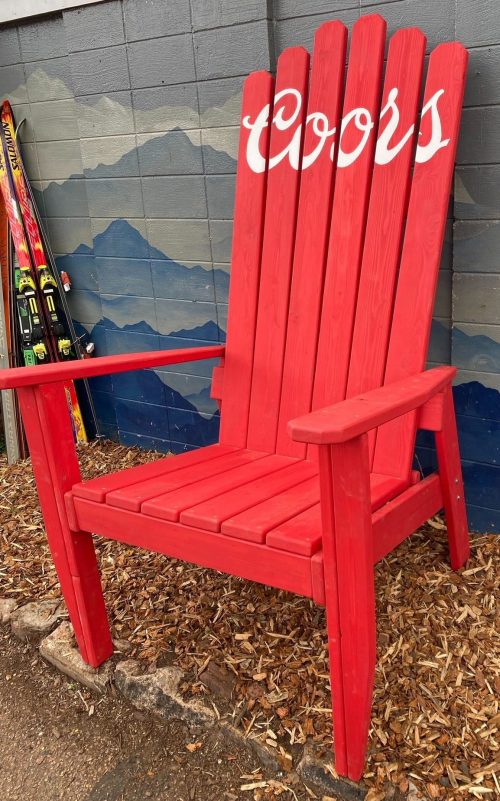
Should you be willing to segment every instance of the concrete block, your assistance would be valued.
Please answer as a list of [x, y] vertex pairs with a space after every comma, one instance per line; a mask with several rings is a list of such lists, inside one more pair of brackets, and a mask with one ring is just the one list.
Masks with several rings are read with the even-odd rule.
[[196, 130], [188, 133], [173, 130], [163, 134], [141, 134], [137, 136], [140, 171], [143, 176], [182, 175], [203, 174], [203, 164], [200, 131]]
[[[227, 331], [228, 309], [227, 303], [223, 303], [217, 302], [217, 319], [218, 325], [221, 330], [224, 334], [224, 336]], [[224, 338], [225, 341], [225, 335]]]
[[8, 26], [4, 25], [0, 31], [0, 66], [12, 65], [21, 62], [21, 55], [19, 39], [17, 27], [13, 25]]
[[113, 673], [113, 664], [108, 661], [97, 669], [91, 667], [83, 661], [77, 646], [72, 627], [69, 622], [63, 622], [55, 630], [41, 641], [39, 648], [41, 656], [60, 671], [72, 679], [98, 693], [106, 693]]
[[70, 66], [68, 57], [64, 56], [57, 58], [34, 62], [30, 62], [25, 65], [27, 91], [30, 102], [46, 101], [73, 98], [74, 94], [72, 83]]
[[2, 93], [2, 97], [9, 100], [12, 105], [28, 102], [28, 96], [25, 83], [25, 79], [24, 68], [22, 64], [0, 67], [0, 85]]
[[328, 13], [333, 20], [338, 13], [348, 9], [358, 8], [360, 3], [355, 0], [311, 0], [305, 4], [302, 0], [275, 0], [275, 13], [276, 19], [294, 18], [314, 14], [319, 14]]
[[470, 221], [464, 220], [455, 222], [453, 241], [453, 270], [458, 271], [488, 273], [500, 273], [500, 222], [495, 220], [484, 220]]
[[81, 137], [93, 137], [126, 134], [133, 134], [135, 130], [131, 96], [130, 90], [105, 94], [96, 93], [89, 96], [82, 96], [77, 98], [77, 112], [79, 132]]
[[[274, 35], [276, 57], [286, 48], [292, 46], [301, 45], [311, 51], [316, 30], [324, 22], [332, 19], [332, 15], [329, 13], [309, 16], [305, 16], [281, 20], [276, 25]], [[359, 9], [349, 9], [336, 14], [335, 17], [341, 20], [350, 28], [354, 22], [359, 18]]]
[[269, 18], [271, 10], [268, 0], [247, 0], [243, 3], [239, 0], [191, 0], [193, 30], [199, 30], [229, 26]]
[[469, 49], [469, 56], [468, 75], [465, 89], [464, 106], [473, 106], [500, 103], [500, 46], [492, 46], [487, 48]]
[[434, 315], [441, 318], [450, 319], [451, 317], [451, 290], [452, 274], [450, 269], [445, 270], [441, 269], [439, 274], [434, 311]]
[[155, 298], [165, 298], [215, 302], [214, 283], [214, 277], [211, 263], [191, 261], [187, 262], [154, 259], [151, 264], [154, 292]]
[[4, 624], [10, 622], [13, 611], [17, 608], [18, 604], [16, 600], [12, 598], [0, 598], [0, 623]]
[[476, 0], [472, 3], [468, 0], [457, 0], [456, 7], [456, 38], [464, 43], [468, 47], [500, 43], [500, 18], [497, 0]]
[[16, 125], [18, 127], [22, 121], [22, 125], [19, 130], [19, 140], [21, 143], [30, 143], [35, 141], [31, 117], [31, 109], [29, 104], [23, 104], [12, 105], [13, 113]]
[[238, 151], [239, 133], [239, 127], [228, 127], [224, 128], [209, 128], [201, 131], [203, 150], [203, 155], [205, 172], [215, 174], [227, 173], [234, 174], [236, 171]]
[[146, 297], [150, 298], [154, 297], [151, 273], [151, 263], [149, 259], [97, 257], [95, 261], [98, 279], [99, 292], [111, 295], [123, 294], [138, 297]]
[[170, 258], [182, 261], [211, 261], [212, 257], [211, 253], [208, 220], [170, 220], [146, 219], [147, 237], [151, 248], [157, 248]]
[[241, 75], [245, 75], [254, 70], [269, 69], [271, 60], [269, 45], [269, 27], [266, 20], [194, 33], [196, 65], [196, 69], [198, 80], [204, 80]]
[[[402, 27], [417, 26], [427, 35], [427, 53], [443, 41], [452, 41], [456, 38], [460, 38], [455, 31], [455, 0], [442, 0], [438, 3], [432, 2], [420, 2], [416, 3], [412, 0], [396, 0], [396, 2], [384, 3], [385, 2], [372, 3], [363, 7], [361, 11], [362, 15], [374, 13], [379, 13], [387, 20], [388, 37]], [[345, 15], [341, 14], [339, 18], [343, 19]]]
[[180, 332], [196, 330], [196, 338], [211, 341], [217, 341], [217, 336], [214, 332], [216, 315], [215, 304], [204, 302], [196, 302], [189, 300], [161, 299], [156, 305], [156, 312], [159, 334], [165, 336], [178, 336]]
[[499, 306], [498, 301], [500, 290], [500, 274], [480, 274], [458, 273], [453, 276], [453, 317], [454, 323], [461, 322], [471, 322], [485, 324], [499, 324]]
[[90, 224], [90, 220], [88, 217], [74, 218], [58, 217], [60, 218], [49, 218], [47, 221], [48, 234], [53, 252], [60, 254], [66, 254], [71, 253], [77, 249], [80, 245], [92, 246], [92, 240]]
[[40, 179], [40, 172], [36, 147], [37, 146], [33, 143], [26, 142], [21, 144], [21, 153], [23, 158], [23, 162], [29, 179], [35, 181]]
[[207, 205], [205, 197], [204, 181], [202, 176], [160, 176], [156, 177], [147, 177], [142, 179], [145, 216], [150, 218], [195, 219], [207, 217]]
[[68, 10], [63, 12], [64, 22], [68, 52], [82, 51], [124, 43], [125, 40], [121, 5], [120, 0], [109, 0], [105, 3], [99, 3]]
[[198, 128], [200, 124], [198, 109], [197, 88], [195, 83], [186, 83], [172, 86], [164, 86], [134, 90], [132, 96], [137, 132], [145, 133], [150, 132], [164, 132], [175, 128], [186, 129]]
[[212, 256], [214, 262], [230, 262], [231, 256], [232, 234], [232, 222], [224, 220], [210, 220], [210, 233], [212, 248]]
[[75, 113], [75, 101], [71, 99], [64, 99], [31, 103], [31, 121], [36, 142], [54, 142], [60, 140], [76, 140], [79, 136], [78, 122]]
[[143, 41], [133, 42], [128, 46], [128, 53], [132, 88], [154, 87], [160, 83], [164, 85], [184, 83], [196, 80], [192, 40], [191, 34], [182, 34], [175, 36], [171, 36]]
[[75, 95], [89, 95], [95, 93], [104, 94], [129, 89], [130, 83], [126, 49], [123, 44], [111, 47], [74, 53], [70, 54], [70, 61]]
[[50, 217], [60, 217], [63, 213], [65, 217], [84, 217], [88, 216], [88, 202], [85, 183], [84, 179], [70, 179], [61, 183], [54, 181], [49, 182], [45, 181], [41, 182], [45, 216]]
[[500, 153], [500, 107], [494, 107], [463, 109], [458, 149], [456, 160], [457, 164], [463, 165], [468, 164], [490, 164], [498, 161]]
[[126, 36], [128, 41], [143, 40], [191, 31], [191, 24], [189, 0], [139, 0], [124, 0], [123, 9]]
[[120, 217], [140, 217], [144, 215], [144, 211], [140, 178], [95, 178], [87, 182], [87, 193], [90, 216], [115, 218]]
[[73, 289], [68, 297], [68, 302], [72, 318], [83, 324], [92, 326], [100, 322], [103, 316], [100, 296], [92, 291]]
[[208, 210], [209, 217], [214, 219], [225, 220], [232, 220], [234, 212], [235, 175], [210, 175], [205, 178], [206, 183]]
[[148, 298], [121, 294], [115, 295], [109, 295], [101, 294], [102, 312], [103, 319], [111, 320], [122, 329], [127, 325], [141, 324], [151, 331], [156, 333], [157, 329], [157, 322], [153, 298]]
[[107, 218], [100, 218], [92, 217], [90, 221], [93, 241], [93, 248], [96, 256], [122, 257], [145, 259], [149, 258], [149, 246], [146, 236], [146, 223], [144, 219], [132, 218], [111, 221]]
[[67, 55], [66, 34], [63, 23], [62, 16], [49, 16], [19, 25], [19, 35], [22, 58], [24, 62], [36, 61]]
[[137, 144], [135, 135], [131, 135], [97, 137], [93, 138], [85, 138], [80, 140], [84, 174], [86, 178], [117, 177], [130, 177], [139, 176], [139, 165], [137, 153]]
[[241, 105], [241, 97], [243, 77], [235, 77], [198, 83], [198, 89], [201, 121], [202, 129], [213, 127], [238, 126], [240, 121]]
[[14, 636], [21, 640], [33, 642], [37, 642], [43, 637], [49, 634], [66, 613], [65, 608], [60, 599], [31, 602], [16, 609], [11, 612], [10, 620], [12, 632]]
[[37, 143], [37, 150], [40, 175], [40, 179], [55, 180], [65, 180], [71, 177], [83, 177], [83, 170], [81, 156], [80, 143], [77, 138], [72, 140], [58, 141], [46, 141]]
[[428, 356], [428, 362], [434, 364], [449, 364], [451, 355], [451, 322], [449, 319], [439, 318], [435, 316], [433, 319], [432, 324]]
[[496, 164], [481, 166], [461, 166], [456, 169], [455, 176], [454, 211], [456, 219], [480, 219], [484, 220], [493, 219], [500, 220], [500, 194], [498, 190], [500, 183], [500, 165]]

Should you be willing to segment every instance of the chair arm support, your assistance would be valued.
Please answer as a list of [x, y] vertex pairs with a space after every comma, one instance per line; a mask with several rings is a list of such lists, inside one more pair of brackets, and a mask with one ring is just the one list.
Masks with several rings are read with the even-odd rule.
[[288, 422], [288, 430], [293, 440], [320, 445], [345, 442], [402, 415], [418, 408], [450, 384], [456, 373], [456, 368], [444, 366], [432, 369], [379, 388], [310, 413]]
[[0, 390], [41, 385], [57, 382], [89, 378], [108, 374], [124, 372], [145, 368], [158, 367], [220, 357], [224, 355], [225, 345], [208, 346], [165, 351], [155, 351], [139, 353], [114, 355], [74, 361], [53, 363], [31, 367], [21, 367], [8, 369], [0, 371]]

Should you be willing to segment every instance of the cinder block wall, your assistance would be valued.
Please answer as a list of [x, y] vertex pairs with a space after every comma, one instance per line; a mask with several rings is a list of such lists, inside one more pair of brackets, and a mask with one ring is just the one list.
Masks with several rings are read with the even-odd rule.
[[[390, 0], [373, 4], [363, 0], [112, 0], [0, 28], [0, 95], [10, 97], [17, 119], [27, 119], [21, 130], [24, 154], [60, 268], [68, 271], [74, 281], [70, 299], [74, 321], [94, 339], [99, 354], [168, 348], [223, 340], [225, 334], [240, 91], [243, 77], [252, 69], [272, 69], [281, 49], [298, 43], [310, 48], [314, 32], [322, 21], [337, 17], [350, 26], [361, 15], [379, 11], [387, 19], [390, 31], [416, 24], [427, 33], [429, 50], [439, 42], [459, 38], [470, 50], [471, 60], [456, 177], [455, 200], [450, 210], [431, 344], [430, 364], [452, 361], [461, 368], [455, 391], [471, 525], [477, 530], [500, 530], [500, 320], [498, 292], [500, 265], [500, 124], [500, 17], [497, 0]], [[219, 421], [209, 394], [211, 363], [202, 363], [94, 380], [93, 392], [103, 432], [125, 443], [179, 452], [215, 440]], [[429, 441], [422, 438], [418, 453], [423, 468], [430, 466], [433, 456]]]

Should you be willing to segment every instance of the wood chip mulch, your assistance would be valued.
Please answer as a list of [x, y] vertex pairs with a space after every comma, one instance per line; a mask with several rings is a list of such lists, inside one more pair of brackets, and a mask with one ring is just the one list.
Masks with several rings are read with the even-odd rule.
[[[377, 790], [388, 780], [406, 790], [410, 781], [428, 798], [500, 798], [500, 621], [496, 604], [499, 598], [500, 540], [494, 535], [474, 535], [472, 557], [466, 569], [454, 574], [449, 567], [444, 524], [436, 517], [377, 566], [378, 656], [369, 759], [364, 781], [373, 786], [372, 798], [379, 798]], [[153, 664], [175, 662], [192, 677], [189, 692], [205, 692], [198, 676], [211, 660], [234, 676], [235, 690], [231, 704], [236, 723], [252, 736], [259, 735], [282, 754], [284, 762], [307, 737], [326, 747], [331, 745], [331, 710], [324, 610], [305, 599], [110, 541], [96, 540], [113, 635], [132, 644], [131, 656]], [[4, 456], [0, 458], [0, 596], [25, 601], [59, 595], [59, 587], [44, 535], [44, 529], [29, 461], [8, 467]], [[158, 455], [107, 443], [79, 449], [83, 475], [87, 478], [155, 459]]]

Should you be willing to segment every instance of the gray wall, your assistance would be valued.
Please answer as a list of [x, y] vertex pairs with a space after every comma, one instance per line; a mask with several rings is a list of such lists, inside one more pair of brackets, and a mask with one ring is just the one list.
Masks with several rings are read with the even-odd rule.
[[[336, 17], [351, 25], [360, 15], [379, 12], [387, 19], [390, 33], [403, 26], [418, 25], [427, 34], [429, 50], [439, 42], [459, 38], [470, 50], [470, 65], [455, 185], [442, 266], [430, 354], [430, 365], [451, 360], [461, 368], [455, 391], [471, 521], [474, 529], [500, 529], [500, 328], [498, 292], [500, 265], [500, 11], [497, 0], [392, 0], [374, 4], [361, 0], [111, 0], [0, 28], [0, 94], [10, 96], [17, 118], [27, 118], [22, 131], [25, 159], [43, 211], [60, 268], [70, 271], [74, 286], [70, 297], [75, 321], [95, 339], [98, 354], [152, 349], [223, 340], [226, 320], [238, 113], [242, 78], [252, 69], [272, 68], [281, 49], [298, 43], [310, 48], [314, 32], [322, 21]], [[215, 439], [218, 421], [209, 394], [210, 364], [199, 364], [96, 381], [92, 387], [104, 432], [127, 443], [178, 451]], [[428, 441], [422, 440], [418, 456], [425, 467], [433, 461]]]

